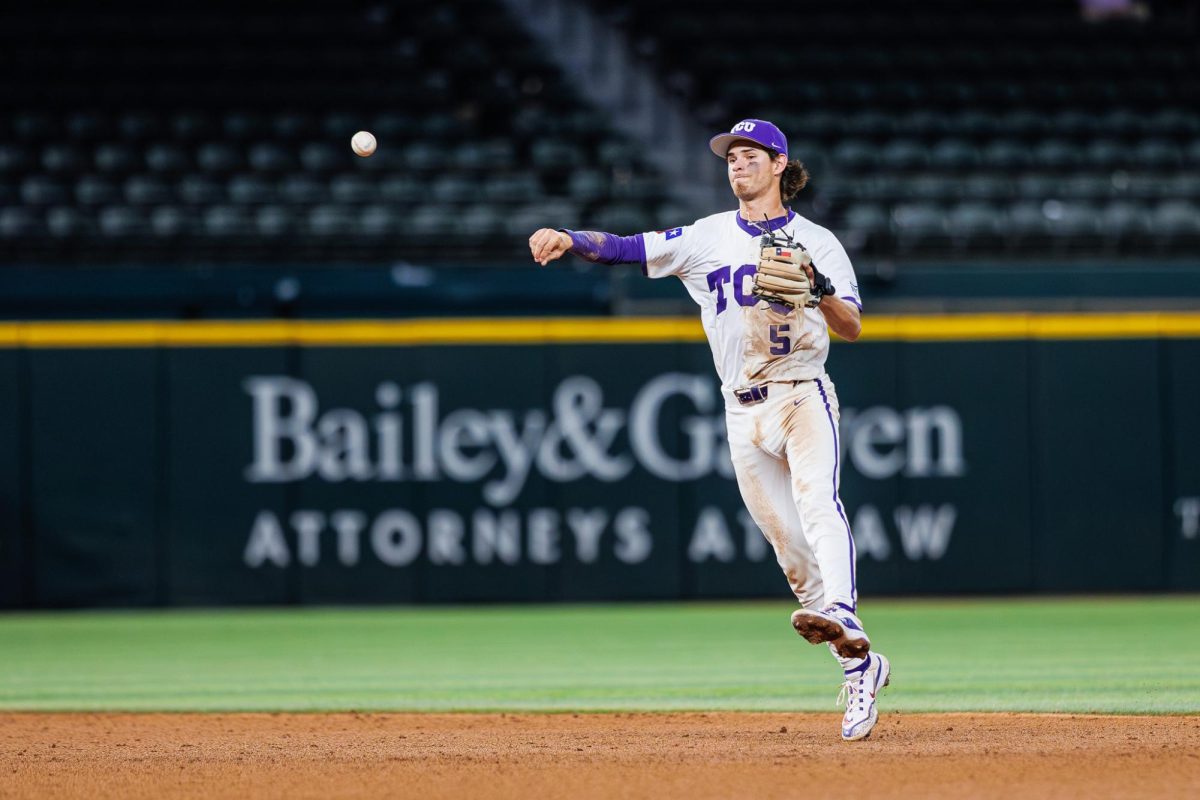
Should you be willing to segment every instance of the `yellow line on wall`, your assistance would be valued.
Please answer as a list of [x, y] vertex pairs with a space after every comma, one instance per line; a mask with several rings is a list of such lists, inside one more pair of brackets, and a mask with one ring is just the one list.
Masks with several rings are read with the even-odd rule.
[[[701, 342], [705, 336], [698, 317], [557, 318], [458, 318], [371, 320], [40, 321], [0, 323], [0, 347], [57, 348], [188, 347], [457, 345], [486, 345]], [[1126, 313], [883, 315], [866, 315], [861, 342], [1083, 339], [1200, 338], [1200, 312], [1130, 312]]]

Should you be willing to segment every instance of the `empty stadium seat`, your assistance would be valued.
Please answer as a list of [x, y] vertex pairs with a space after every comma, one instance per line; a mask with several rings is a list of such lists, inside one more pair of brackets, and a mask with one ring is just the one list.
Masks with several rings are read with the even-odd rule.
[[204, 232], [209, 236], [217, 238], [236, 237], [246, 235], [250, 230], [247, 212], [237, 206], [221, 205], [212, 205], [204, 211], [202, 220]]
[[41, 227], [39, 223], [39, 219], [31, 210], [18, 207], [0, 208], [0, 239], [6, 239], [11, 240], [35, 236], [41, 232]]
[[568, 188], [569, 195], [574, 199], [580, 201], [593, 201], [604, 197], [608, 191], [608, 180], [604, 173], [597, 170], [576, 170], [569, 175]]
[[1077, 146], [1065, 139], [1050, 138], [1040, 141], [1033, 148], [1034, 161], [1038, 165], [1049, 169], [1062, 170], [1074, 168], [1082, 162], [1082, 157]]
[[864, 171], [879, 165], [879, 152], [878, 147], [866, 140], [847, 140], [839, 143], [833, 148], [830, 155], [833, 162], [840, 167], [850, 171]]
[[[575, 229], [579, 227], [579, 216], [576, 208], [569, 203], [548, 204], [544, 202], [540, 202], [515, 208], [504, 215], [501, 225], [506, 235], [528, 237], [529, 233], [539, 228], [550, 226]], [[625, 222], [620, 217], [614, 217], [607, 220]], [[642, 215], [642, 225], [646, 224]], [[637, 232], [631, 229], [628, 233]], [[619, 209], [624, 207], [614, 206]]]
[[299, 205], [306, 205], [326, 201], [328, 194], [326, 184], [306, 174], [296, 174], [283, 177], [278, 185], [278, 195], [281, 201]]
[[110, 206], [100, 209], [98, 216], [98, 228], [101, 235], [105, 237], [117, 239], [137, 237], [149, 232], [149, 228], [146, 217], [136, 210], [126, 206]]
[[425, 188], [423, 184], [411, 175], [390, 175], [379, 182], [379, 195], [380, 199], [391, 203], [404, 204], [416, 203], [424, 196]]
[[455, 162], [458, 168], [465, 171], [483, 173], [491, 171], [510, 169], [518, 163], [513, 143], [505, 140], [487, 140], [472, 146], [467, 144], [455, 149]]
[[1001, 170], [1009, 170], [1023, 168], [1032, 165], [1034, 158], [1030, 147], [1020, 141], [1007, 139], [996, 139], [988, 142], [984, 147], [981, 154], [981, 161], [983, 165], [989, 168]]
[[329, 183], [329, 197], [333, 202], [344, 205], [351, 205], [365, 203], [377, 197], [377, 192], [374, 181], [367, 176], [350, 173], [335, 176]]
[[358, 220], [358, 231], [359, 235], [370, 237], [389, 237], [397, 233], [398, 227], [395, 211], [387, 206], [373, 204], [362, 207]]
[[259, 173], [278, 174], [295, 170], [298, 165], [297, 160], [289, 149], [276, 143], [266, 142], [252, 145], [247, 150], [247, 161], [250, 168]]
[[533, 165], [542, 170], [550, 172], [565, 172], [578, 167], [585, 162], [581, 149], [577, 146], [567, 142], [552, 140], [540, 140], [533, 143], [531, 150], [531, 157]]
[[941, 139], [929, 151], [929, 163], [932, 168], [953, 171], [960, 171], [967, 170], [977, 165], [980, 160], [980, 155], [976, 147], [966, 140], [958, 139]]
[[255, 230], [258, 235], [271, 239], [282, 237], [294, 233], [296, 225], [295, 216], [290, 208], [277, 205], [267, 205], [257, 209], [254, 213], [254, 220]]
[[[644, 230], [646, 226], [646, 212], [641, 206], [633, 205], [615, 205], [607, 205], [595, 215], [591, 227], [624, 235], [630, 235]], [[559, 223], [555, 220], [555, 226], [568, 227]]]
[[308, 142], [299, 150], [299, 162], [305, 171], [315, 174], [326, 174], [331, 173], [343, 167], [346, 162], [345, 152], [335, 148], [332, 144], [320, 142]]
[[464, 234], [474, 236], [490, 236], [499, 232], [502, 226], [504, 217], [496, 208], [490, 205], [475, 205], [466, 209], [458, 218], [458, 230]]
[[276, 197], [275, 187], [271, 181], [258, 175], [250, 174], [232, 176], [227, 184], [227, 191], [228, 199], [237, 204], [260, 204], [274, 201]]
[[177, 186], [177, 191], [180, 201], [198, 206], [220, 202], [225, 199], [225, 192], [222, 184], [209, 176], [196, 174], [190, 174], [182, 177]]
[[1020, 241], [1027, 242], [1038, 238], [1047, 233], [1048, 229], [1048, 223], [1041, 201], [1022, 200], [1011, 204], [1007, 210], [1007, 220], [1009, 233]]
[[475, 198], [479, 191], [479, 185], [477, 180], [467, 176], [456, 174], [442, 175], [433, 182], [431, 193], [434, 200], [439, 203], [454, 205], [460, 204]]
[[352, 235], [356, 232], [357, 216], [344, 206], [330, 204], [315, 206], [309, 213], [307, 219], [307, 231], [316, 237], [346, 237]]
[[1105, 206], [1100, 213], [1100, 220], [1101, 232], [1105, 237], [1112, 240], [1127, 239], [1146, 234], [1150, 227], [1150, 216], [1145, 207], [1140, 204], [1128, 201], [1114, 201]]
[[260, 114], [245, 112], [234, 112], [225, 115], [221, 121], [221, 128], [225, 138], [237, 141], [246, 142], [261, 141], [267, 138], [269, 128], [267, 120]]
[[879, 163], [882, 168], [896, 170], [913, 170], [927, 166], [929, 158], [928, 152], [922, 143], [917, 140], [899, 138], [889, 141], [879, 152]]
[[1152, 222], [1155, 232], [1172, 237], [1193, 237], [1200, 233], [1200, 204], [1185, 200], [1171, 200], [1162, 203], [1155, 208], [1151, 215]]
[[1048, 200], [1043, 205], [1043, 212], [1047, 220], [1047, 230], [1052, 236], [1064, 238], [1099, 234], [1100, 219], [1096, 208], [1088, 203], [1053, 200]]
[[45, 175], [31, 175], [22, 180], [20, 187], [20, 201], [28, 206], [47, 206], [61, 203], [66, 200], [68, 194], [62, 182]]
[[150, 213], [149, 224], [154, 236], [160, 239], [171, 239], [192, 232], [195, 227], [195, 221], [193, 217], [188, 211], [172, 206], [159, 206]]
[[76, 146], [67, 144], [51, 144], [43, 147], [41, 151], [41, 162], [46, 172], [56, 175], [69, 175], [80, 172], [86, 162], [84, 155]]
[[195, 161], [200, 170], [213, 175], [224, 176], [234, 172], [244, 166], [241, 152], [238, 148], [227, 142], [207, 142], [198, 148], [195, 155]]
[[173, 193], [166, 181], [159, 177], [147, 175], [133, 175], [124, 182], [124, 194], [126, 202], [133, 206], [150, 206], [167, 203], [173, 201]]
[[147, 146], [145, 153], [145, 163], [150, 170], [156, 173], [171, 175], [176, 175], [189, 170], [192, 166], [188, 153], [184, 148], [172, 143], [155, 142]]
[[59, 239], [71, 239], [88, 235], [92, 232], [92, 226], [90, 218], [72, 206], [61, 206], [47, 210], [45, 218], [46, 230], [50, 236]]
[[490, 200], [503, 203], [515, 203], [528, 202], [537, 200], [541, 192], [540, 184], [536, 177], [528, 173], [519, 173], [515, 174], [502, 174], [489, 177], [483, 184], [483, 196]]
[[116, 133], [122, 140], [149, 143], [160, 143], [162, 139], [167, 133], [167, 128], [159, 114], [147, 111], [130, 111], [121, 114], [116, 124]]
[[1145, 139], [1138, 143], [1132, 150], [1133, 162], [1140, 166], [1151, 169], [1171, 169], [1181, 166], [1183, 162], [1183, 156], [1181, 150], [1174, 142], [1162, 139]]
[[119, 195], [118, 189], [115, 183], [106, 177], [91, 175], [86, 175], [79, 178], [75, 184], [74, 193], [76, 201], [79, 205], [87, 207], [105, 205], [115, 202]]
[[946, 222], [948, 232], [964, 247], [978, 246], [985, 244], [994, 246], [1006, 230], [1006, 214], [998, 206], [980, 202], [965, 202], [952, 207], [947, 215]]
[[12, 131], [18, 141], [30, 143], [41, 143], [54, 140], [56, 132], [54, 118], [47, 113], [32, 111], [15, 110], [11, 124]]
[[848, 209], [845, 216], [845, 222], [851, 231], [859, 232], [866, 236], [879, 236], [888, 232], [891, 224], [890, 217], [884, 207], [876, 204], [856, 204]]
[[131, 146], [121, 143], [107, 143], [98, 146], [94, 152], [93, 163], [96, 170], [102, 173], [113, 175], [127, 174], [140, 166], [141, 160], [137, 151]]
[[1011, 196], [1014, 189], [1011, 179], [1006, 174], [982, 173], [973, 173], [966, 176], [961, 183], [961, 191], [964, 198], [975, 200], [997, 200]]
[[26, 150], [18, 145], [5, 143], [0, 143], [0, 176], [13, 175], [28, 169], [31, 164], [31, 160]]
[[428, 206], [417, 207], [411, 214], [406, 215], [399, 223], [400, 229], [411, 235], [421, 237], [435, 237], [453, 233], [457, 222], [453, 214], [444, 209]]

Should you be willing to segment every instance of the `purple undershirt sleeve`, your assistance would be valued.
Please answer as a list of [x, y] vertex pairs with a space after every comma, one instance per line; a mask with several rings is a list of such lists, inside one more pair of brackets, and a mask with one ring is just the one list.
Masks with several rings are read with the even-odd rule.
[[646, 261], [645, 243], [642, 235], [620, 236], [604, 232], [590, 231], [574, 231], [562, 229], [573, 239], [571, 252], [587, 261], [608, 264], [633, 263], [645, 265]]

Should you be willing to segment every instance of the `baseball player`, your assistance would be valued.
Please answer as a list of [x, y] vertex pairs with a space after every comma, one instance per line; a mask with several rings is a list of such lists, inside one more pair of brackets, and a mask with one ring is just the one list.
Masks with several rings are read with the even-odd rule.
[[825, 368], [830, 329], [849, 342], [859, 337], [861, 304], [856, 277], [846, 253], [832, 233], [784, 207], [808, 181], [803, 163], [789, 159], [787, 139], [773, 123], [749, 118], [711, 139], [710, 150], [726, 161], [729, 182], [739, 208], [706, 217], [687, 226], [629, 236], [600, 232], [540, 229], [529, 240], [533, 259], [544, 266], [570, 252], [590, 262], [639, 264], [649, 278], [676, 276], [701, 308], [701, 319], [722, 384], [729, 446], [739, 488], [749, 512], [770, 543], [801, 607], [792, 614], [793, 628], [811, 644], [827, 643], [844, 670], [845, 680], [838, 700], [847, 702], [841, 736], [848, 742], [867, 738], [877, 722], [876, 693], [890, 682], [889, 659], [873, 651], [857, 612], [855, 546], [839, 492], [838, 396]]

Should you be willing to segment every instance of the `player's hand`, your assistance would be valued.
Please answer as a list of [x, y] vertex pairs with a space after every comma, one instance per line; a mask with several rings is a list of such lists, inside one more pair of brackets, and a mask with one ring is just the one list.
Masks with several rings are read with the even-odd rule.
[[543, 228], [535, 232], [529, 240], [530, 249], [534, 260], [543, 266], [560, 258], [572, 248], [572, 240], [568, 234], [553, 229]]

